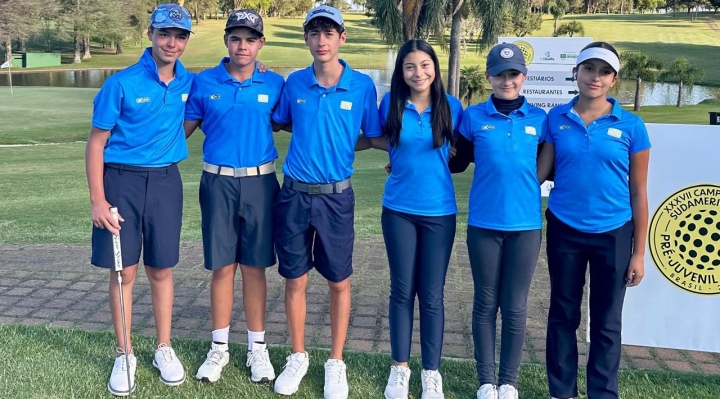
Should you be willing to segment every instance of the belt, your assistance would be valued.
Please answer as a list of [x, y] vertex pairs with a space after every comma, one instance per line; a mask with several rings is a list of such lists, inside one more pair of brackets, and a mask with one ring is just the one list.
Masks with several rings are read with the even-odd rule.
[[284, 185], [293, 190], [303, 192], [310, 194], [329, 194], [342, 193], [347, 188], [351, 187], [351, 179], [349, 178], [339, 182], [323, 184], [309, 184], [298, 182], [284, 175]]
[[275, 172], [275, 165], [274, 161], [271, 161], [256, 167], [244, 168], [236, 168], [224, 166], [219, 166], [207, 163], [204, 163], [203, 170], [209, 173], [238, 178], [252, 176], [257, 176], [270, 174]]
[[113, 163], [104, 163], [105, 166], [110, 168], [120, 170], [120, 172], [124, 171], [139, 172], [162, 172], [167, 171], [171, 168], [176, 166], [176, 164], [172, 164], [168, 166], [156, 167], [146, 167], [130, 165], [121, 164]]

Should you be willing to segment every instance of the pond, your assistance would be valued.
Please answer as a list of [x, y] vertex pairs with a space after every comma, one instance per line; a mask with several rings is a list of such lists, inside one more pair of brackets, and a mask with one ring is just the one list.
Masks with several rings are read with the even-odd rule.
[[[82, 70], [25, 72], [13, 74], [13, 86], [38, 86], [99, 88], [107, 77], [113, 74], [117, 70], [101, 69], [88, 69]], [[678, 85], [673, 83], [644, 83], [641, 105], [675, 105], [677, 100]], [[720, 98], [720, 87], [696, 85], [692, 87], [684, 87], [684, 105], [696, 104], [706, 99], [715, 98]], [[376, 84], [379, 98], [390, 89], [391, 70], [382, 69], [360, 69], [358, 70], [369, 75]], [[632, 103], [635, 90], [635, 81], [621, 80], [617, 86], [617, 93], [613, 93], [623, 105]], [[8, 86], [8, 77], [7, 70], [3, 70], [0, 74], [0, 86]], [[286, 76], [296, 69], [292, 68], [272, 68], [279, 74]], [[189, 68], [197, 73], [203, 68]]]

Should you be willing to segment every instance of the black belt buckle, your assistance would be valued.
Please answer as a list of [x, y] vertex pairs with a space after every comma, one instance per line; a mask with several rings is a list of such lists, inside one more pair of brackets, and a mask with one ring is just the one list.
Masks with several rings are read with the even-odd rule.
[[321, 194], [321, 185], [319, 184], [315, 184], [317, 185], [307, 185], [308, 193], [309, 194]]

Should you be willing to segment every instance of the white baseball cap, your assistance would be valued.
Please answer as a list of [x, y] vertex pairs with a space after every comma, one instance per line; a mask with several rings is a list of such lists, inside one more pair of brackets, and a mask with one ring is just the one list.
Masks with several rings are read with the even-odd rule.
[[615, 71], [617, 74], [620, 70], [620, 61], [617, 55], [613, 52], [607, 49], [599, 47], [590, 47], [592, 48], [587, 48], [581, 51], [576, 61], [576, 65], [579, 65], [584, 62], [591, 59], [599, 59], [604, 61], [608, 63]]

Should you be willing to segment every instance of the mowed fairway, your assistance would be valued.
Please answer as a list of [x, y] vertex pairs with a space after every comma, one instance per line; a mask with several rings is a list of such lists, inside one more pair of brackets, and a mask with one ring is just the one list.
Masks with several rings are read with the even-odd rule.
[[[5, 367], [0, 368], [0, 390], [7, 398], [110, 398], [106, 388], [107, 379], [113, 362], [112, 337], [109, 333], [11, 325], [0, 327], [0, 341], [3, 349], [0, 353], [0, 361]], [[206, 354], [207, 342], [187, 339], [173, 339], [173, 345], [188, 374], [187, 382], [177, 387], [166, 387], [158, 379], [158, 371], [152, 367], [153, 339], [138, 335], [133, 341], [138, 363], [136, 379], [138, 386], [134, 396], [141, 398], [245, 398], [264, 399], [279, 398], [270, 385], [250, 383], [245, 363], [245, 345], [230, 344], [231, 362], [225, 369], [221, 380], [212, 384], [198, 382], [192, 377]], [[620, 392], [623, 399], [715, 399], [720, 397], [720, 376], [671, 372], [620, 371], [620, 373]], [[347, 367], [351, 399], [381, 398], [392, 360], [389, 355], [370, 353], [345, 353]], [[475, 399], [476, 383], [475, 363], [471, 361], [445, 359], [441, 366], [446, 399]], [[292, 397], [298, 399], [321, 398], [323, 390], [323, 364], [328, 355], [326, 350], [310, 349], [310, 367], [299, 391]], [[518, 382], [521, 399], [548, 399], [544, 366], [524, 364], [521, 368]], [[413, 357], [409, 363], [413, 373], [410, 384], [411, 398], [419, 399], [421, 391], [419, 375], [421, 366], [418, 358]], [[290, 349], [274, 345], [270, 350], [271, 360], [278, 374]], [[584, 373], [581, 369], [579, 387], [584, 393]], [[588, 398], [581, 394], [580, 399]]]

